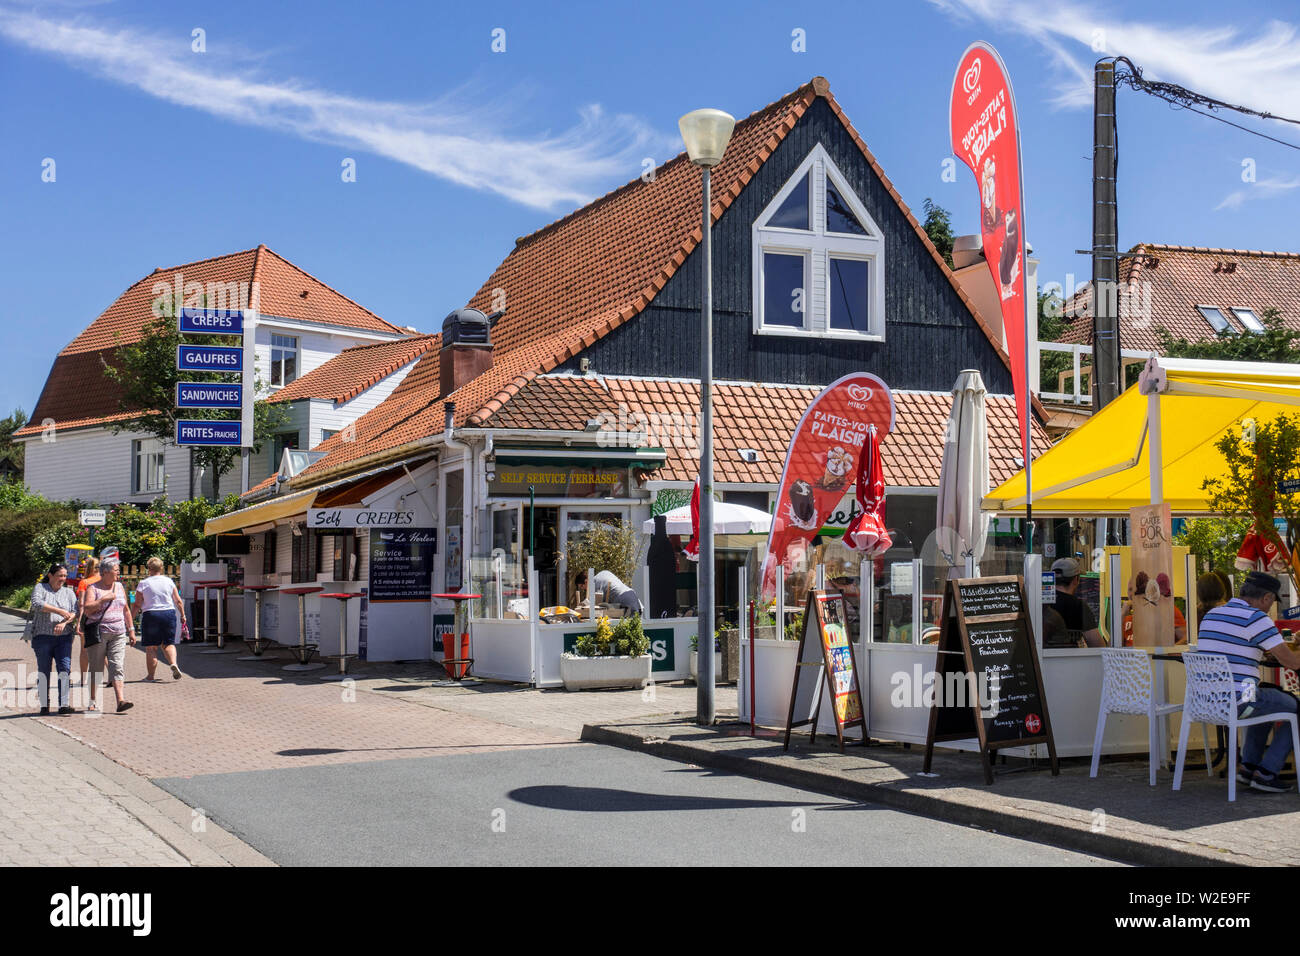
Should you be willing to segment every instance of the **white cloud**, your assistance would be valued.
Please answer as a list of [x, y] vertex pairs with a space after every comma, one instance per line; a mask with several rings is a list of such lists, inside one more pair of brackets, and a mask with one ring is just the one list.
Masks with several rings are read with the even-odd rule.
[[1193, 26], [1178, 14], [1165, 24], [1121, 18], [1083, 0], [1058, 0], [1046, 4], [1036, 0], [930, 0], [935, 6], [956, 17], [1027, 35], [1043, 45], [1066, 76], [1058, 83], [1054, 102], [1061, 107], [1086, 107], [1092, 105], [1093, 62], [1102, 56], [1127, 55], [1142, 69], [1145, 77], [1179, 84], [1224, 101], [1282, 115], [1295, 115], [1300, 98], [1300, 26], [1276, 20], [1258, 23], [1253, 34], [1233, 25]]
[[0, 36], [29, 49], [62, 57], [69, 64], [179, 106], [197, 109], [232, 122], [290, 133], [309, 140], [364, 150], [473, 189], [494, 192], [527, 206], [545, 209], [581, 205], [595, 195], [641, 174], [643, 156], [674, 156], [681, 147], [633, 117], [606, 115], [597, 104], [581, 107], [576, 124], [557, 134], [519, 135], [505, 132], [513, 124], [504, 108], [487, 104], [464, 89], [427, 105], [356, 98], [287, 79], [265, 79], [251, 68], [230, 68], [230, 59], [192, 54], [188, 35], [162, 37], [128, 29], [110, 29], [82, 21], [56, 20], [0, 6]]
[[1215, 211], [1223, 209], [1239, 209], [1244, 202], [1252, 200], [1268, 199], [1300, 187], [1300, 175], [1289, 179], [1273, 178], [1259, 180], [1229, 194], [1215, 207]]

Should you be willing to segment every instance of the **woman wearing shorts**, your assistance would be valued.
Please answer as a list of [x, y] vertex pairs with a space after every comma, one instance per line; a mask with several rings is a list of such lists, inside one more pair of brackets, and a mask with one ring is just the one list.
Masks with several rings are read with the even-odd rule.
[[112, 684], [117, 700], [117, 713], [123, 713], [134, 705], [124, 697], [124, 667], [126, 646], [136, 642], [132, 618], [125, 591], [117, 579], [119, 563], [116, 559], [110, 558], [101, 562], [100, 570], [101, 580], [87, 589], [83, 606], [86, 620], [96, 622], [99, 633], [100, 642], [89, 649], [91, 671], [96, 673], [107, 663], [109, 680]]
[[183, 676], [178, 666], [176, 646], [181, 628], [186, 624], [183, 602], [173, 581], [165, 575], [163, 561], [156, 556], [147, 561], [149, 576], [140, 580], [136, 589], [136, 605], [141, 615], [142, 643], [146, 652], [147, 680], [154, 681], [159, 647], [170, 666], [173, 678], [178, 680]]

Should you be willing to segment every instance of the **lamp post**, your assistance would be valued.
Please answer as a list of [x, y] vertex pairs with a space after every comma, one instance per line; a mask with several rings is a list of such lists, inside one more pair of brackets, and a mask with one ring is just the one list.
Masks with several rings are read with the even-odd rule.
[[701, 248], [702, 308], [701, 341], [701, 427], [699, 528], [700, 536], [697, 575], [698, 635], [697, 724], [710, 727], [716, 718], [714, 656], [714, 579], [712, 421], [711, 394], [712, 370], [712, 275], [710, 169], [720, 162], [733, 132], [735, 121], [731, 115], [717, 109], [699, 109], [679, 118], [679, 127], [691, 162], [702, 168], [702, 231]]

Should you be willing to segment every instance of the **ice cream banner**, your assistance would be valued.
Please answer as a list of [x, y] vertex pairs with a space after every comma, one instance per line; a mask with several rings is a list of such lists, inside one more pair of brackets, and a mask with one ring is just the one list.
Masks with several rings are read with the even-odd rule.
[[1025, 241], [1018, 120], [1009, 76], [999, 55], [991, 46], [977, 41], [964, 52], [956, 72], [950, 99], [951, 149], [972, 170], [980, 190], [982, 249], [1001, 303], [1002, 317], [1016, 398], [1022, 445], [1028, 459], [1026, 350]]
[[889, 387], [875, 375], [863, 372], [846, 375], [825, 388], [809, 406], [797, 424], [786, 457], [762, 571], [761, 600], [774, 598], [778, 563], [790, 563], [818, 533], [827, 519], [838, 507], [855, 482], [855, 469], [870, 425], [875, 425], [881, 439], [893, 429], [894, 405]]

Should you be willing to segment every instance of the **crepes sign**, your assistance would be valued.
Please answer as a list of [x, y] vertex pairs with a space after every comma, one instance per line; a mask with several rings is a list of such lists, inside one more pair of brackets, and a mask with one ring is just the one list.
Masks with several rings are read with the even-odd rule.
[[839, 510], [854, 482], [855, 468], [870, 425], [875, 425], [882, 437], [892, 430], [895, 409], [889, 387], [875, 375], [863, 372], [847, 375], [826, 387], [809, 406], [796, 427], [787, 454], [763, 567], [762, 595], [765, 600], [775, 595], [776, 565], [787, 562], [805, 550], [806, 545]]

